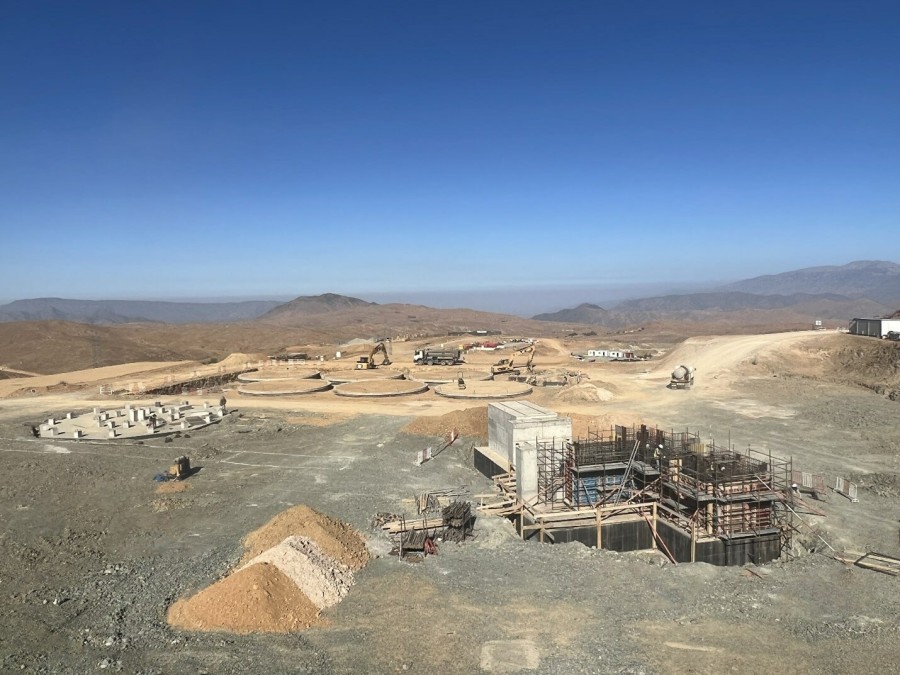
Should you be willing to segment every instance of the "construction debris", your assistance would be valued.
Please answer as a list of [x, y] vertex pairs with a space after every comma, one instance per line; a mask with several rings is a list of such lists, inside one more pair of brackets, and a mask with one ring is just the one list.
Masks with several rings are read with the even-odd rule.
[[862, 554], [856, 553], [835, 554], [834, 558], [846, 564], [877, 571], [894, 576], [900, 576], [900, 558], [874, 552]]

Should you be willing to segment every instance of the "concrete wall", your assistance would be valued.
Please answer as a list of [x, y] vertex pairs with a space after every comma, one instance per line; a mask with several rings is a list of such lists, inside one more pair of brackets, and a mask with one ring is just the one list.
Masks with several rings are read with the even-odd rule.
[[552, 411], [527, 401], [513, 401], [500, 403], [490, 403], [488, 409], [488, 447], [515, 467], [517, 482], [517, 497], [527, 502], [537, 495], [537, 442], [554, 442], [560, 447], [571, 439], [572, 431], [571, 418], [563, 417]]

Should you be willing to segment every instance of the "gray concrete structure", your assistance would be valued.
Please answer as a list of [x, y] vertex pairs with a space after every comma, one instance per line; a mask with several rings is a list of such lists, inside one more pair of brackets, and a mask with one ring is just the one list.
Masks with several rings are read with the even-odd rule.
[[516, 490], [518, 499], [526, 502], [537, 496], [538, 486], [538, 458], [539, 444], [552, 442], [561, 447], [572, 438], [572, 424], [571, 419], [528, 401], [499, 402], [488, 405], [488, 446], [490, 450], [513, 466], [516, 472]]

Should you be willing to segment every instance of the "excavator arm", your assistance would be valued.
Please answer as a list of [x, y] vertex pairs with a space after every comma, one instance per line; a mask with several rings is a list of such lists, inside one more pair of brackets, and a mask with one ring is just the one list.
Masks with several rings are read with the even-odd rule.
[[373, 346], [368, 355], [369, 356], [360, 357], [356, 365], [356, 369], [373, 369], [377, 367], [375, 360], [375, 355], [379, 353], [383, 354], [382, 366], [390, 365], [392, 363], [389, 356], [387, 348], [384, 342], [378, 342]]
[[491, 367], [491, 371], [493, 375], [517, 372], [515, 365], [518, 357], [528, 354], [527, 360], [524, 366], [528, 372], [532, 372], [532, 365], [535, 349], [534, 345], [528, 345], [511, 353], [509, 359], [502, 359]]

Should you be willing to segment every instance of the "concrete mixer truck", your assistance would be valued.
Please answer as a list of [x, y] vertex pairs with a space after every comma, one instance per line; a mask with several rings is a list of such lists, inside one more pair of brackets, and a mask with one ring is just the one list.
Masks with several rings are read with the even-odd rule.
[[670, 382], [667, 388], [674, 389], [689, 389], [693, 386], [695, 368], [684, 365], [679, 365], [672, 373]]

